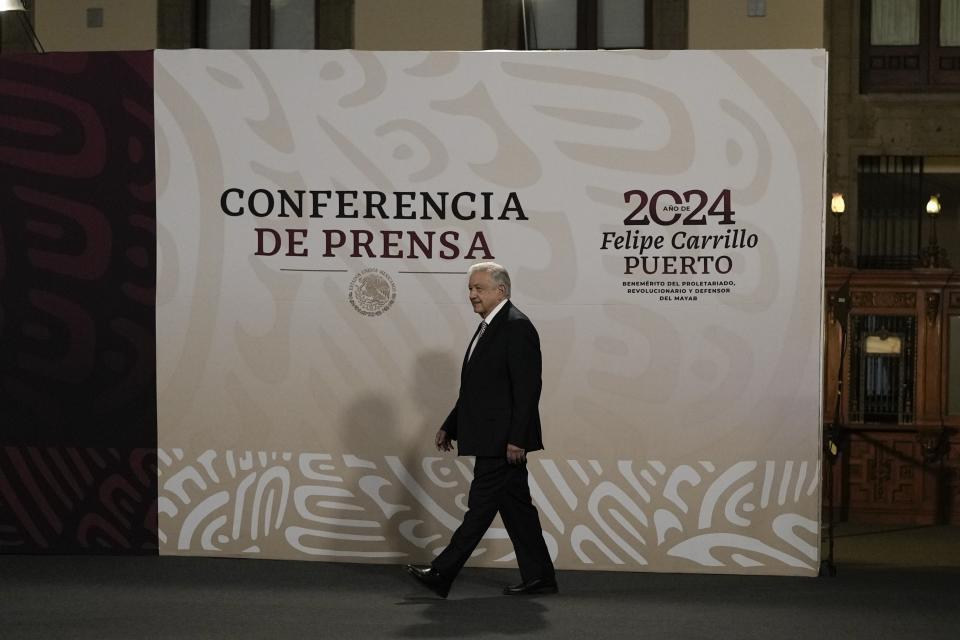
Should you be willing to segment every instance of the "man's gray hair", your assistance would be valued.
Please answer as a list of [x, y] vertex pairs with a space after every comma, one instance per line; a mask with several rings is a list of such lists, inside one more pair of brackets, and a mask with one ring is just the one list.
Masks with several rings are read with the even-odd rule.
[[499, 264], [494, 262], [481, 262], [473, 265], [469, 268], [469, 275], [478, 272], [485, 272], [490, 274], [492, 280], [497, 286], [504, 285], [506, 297], [509, 298], [511, 294], [511, 280], [506, 268]]

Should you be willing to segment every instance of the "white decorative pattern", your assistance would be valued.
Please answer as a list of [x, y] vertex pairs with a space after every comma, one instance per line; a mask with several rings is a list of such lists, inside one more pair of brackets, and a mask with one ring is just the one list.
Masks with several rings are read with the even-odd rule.
[[[403, 460], [393, 455], [374, 461], [347, 454], [206, 451], [191, 460], [161, 450], [160, 534], [168, 552], [278, 557], [333, 558], [352, 560], [426, 559], [439, 553], [462, 518], [472, 474], [467, 459], [428, 457]], [[684, 463], [671, 468], [660, 462], [622, 460], [606, 468], [597, 461], [542, 459], [530, 462], [531, 492], [540, 511], [545, 537], [558, 566], [566, 568], [640, 568], [650, 565], [679, 571], [718, 570], [769, 572], [814, 572], [818, 559], [818, 524], [802, 515], [818, 486], [819, 466], [805, 461], [740, 461], [726, 465], [700, 462], [701, 471]], [[514, 561], [505, 530], [494, 525], [475, 554], [476, 561], [491, 566]]]
[[[380, 52], [306, 51], [157, 51], [154, 71], [157, 186], [157, 371], [162, 553], [420, 562], [441, 550], [466, 509], [472, 462], [428, 450], [436, 430], [457, 395], [461, 357], [476, 320], [466, 300], [463, 273], [472, 262], [490, 257], [512, 269], [512, 297], [537, 325], [543, 352], [541, 419], [549, 449], [531, 460], [531, 492], [541, 512], [546, 542], [562, 568], [810, 574], [817, 532], [822, 380], [822, 282], [810, 276], [821, 263], [827, 54], [821, 51], [713, 52]], [[688, 193], [730, 196], [703, 228], [678, 222], [634, 227], [633, 206], [630, 193]], [[364, 315], [351, 305], [350, 283], [372, 268], [391, 275], [397, 300], [384, 315]], [[464, 192], [477, 211], [405, 214], [404, 194], [448, 194]], [[719, 221], [757, 237], [757, 247], [676, 246], [673, 239], [726, 235]], [[492, 566], [514, 561], [509, 539], [497, 524], [476, 552], [476, 562]], [[625, 272], [637, 250], [603, 239], [630, 231], [664, 246], [642, 251], [660, 266]], [[714, 289], [720, 270], [667, 266], [667, 259], [729, 258], [729, 292]], [[439, 238], [453, 233], [453, 252], [395, 250], [393, 238]], [[304, 238], [303, 251], [262, 251], [260, 230]], [[701, 287], [712, 292], [691, 301], [654, 294], [663, 286]], [[283, 207], [284, 196], [330, 193], [310, 206]], [[275, 198], [273, 212], [256, 211], [260, 196]], [[525, 215], [497, 216], [514, 199]], [[397, 205], [375, 212], [376, 192]], [[489, 243], [483, 252], [466, 249], [475, 236]], [[355, 240], [333, 248], [338, 232]]]

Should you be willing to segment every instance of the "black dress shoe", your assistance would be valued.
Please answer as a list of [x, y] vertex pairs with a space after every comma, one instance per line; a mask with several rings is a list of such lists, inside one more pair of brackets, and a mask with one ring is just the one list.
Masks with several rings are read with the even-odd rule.
[[447, 598], [451, 586], [451, 582], [443, 578], [436, 569], [431, 566], [426, 566], [406, 565], [405, 570], [423, 585], [432, 591], [441, 598]]
[[522, 582], [516, 585], [505, 587], [503, 591], [504, 595], [526, 595], [549, 594], [554, 594], [558, 593], [558, 585], [555, 578], [537, 578]]

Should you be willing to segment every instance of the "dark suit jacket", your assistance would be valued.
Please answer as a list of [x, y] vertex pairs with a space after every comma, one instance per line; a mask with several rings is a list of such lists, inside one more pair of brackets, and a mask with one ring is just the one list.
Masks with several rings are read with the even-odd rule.
[[531, 452], [543, 448], [538, 404], [542, 386], [541, 377], [542, 363], [538, 333], [529, 319], [508, 300], [489, 325], [469, 361], [464, 357], [459, 395], [456, 405], [441, 427], [456, 441], [459, 455], [492, 456], [505, 456], [508, 442]]

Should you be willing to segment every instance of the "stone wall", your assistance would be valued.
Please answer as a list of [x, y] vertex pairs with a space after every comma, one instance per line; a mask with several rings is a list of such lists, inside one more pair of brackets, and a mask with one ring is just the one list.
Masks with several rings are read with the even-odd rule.
[[[827, 190], [844, 192], [847, 206], [842, 227], [845, 244], [856, 254], [857, 168], [858, 157], [862, 155], [960, 156], [960, 93], [879, 93], [861, 94], [860, 89], [860, 0], [827, 0], [827, 35], [830, 58], [828, 118]], [[834, 229], [830, 222], [828, 234]]]

